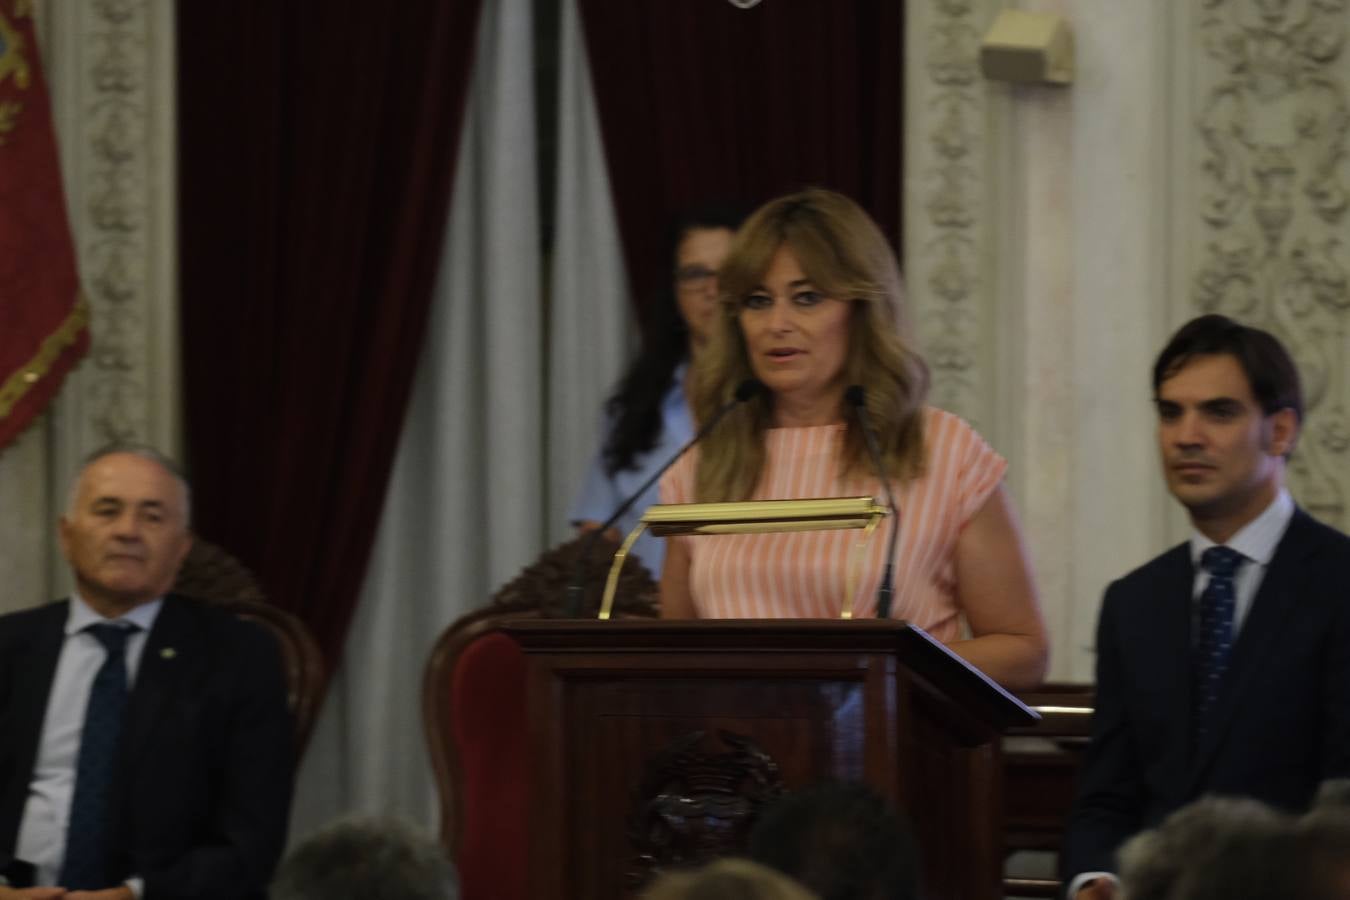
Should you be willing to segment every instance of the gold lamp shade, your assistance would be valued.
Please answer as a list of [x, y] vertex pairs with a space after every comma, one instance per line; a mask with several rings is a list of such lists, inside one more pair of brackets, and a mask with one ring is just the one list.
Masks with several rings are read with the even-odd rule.
[[599, 612], [599, 619], [609, 619], [621, 568], [633, 543], [648, 527], [654, 536], [764, 533], [845, 529], [863, 529], [863, 534], [851, 550], [845, 596], [840, 618], [852, 618], [852, 604], [862, 552], [876, 526], [890, 510], [877, 504], [871, 496], [833, 498], [652, 505], [615, 553]]

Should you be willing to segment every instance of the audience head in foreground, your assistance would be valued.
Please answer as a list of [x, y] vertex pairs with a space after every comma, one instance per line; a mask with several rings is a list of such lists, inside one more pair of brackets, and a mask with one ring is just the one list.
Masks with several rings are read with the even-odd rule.
[[[1120, 850], [1120, 876], [1124, 895], [1132, 900], [1168, 900], [1195, 897], [1215, 886], [1228, 884], [1230, 872], [1249, 884], [1254, 891], [1269, 890], [1274, 850], [1284, 851], [1290, 828], [1289, 818], [1250, 798], [1206, 797], [1171, 814], [1160, 827], [1137, 834]], [[1265, 896], [1258, 892], [1248, 896]]]
[[[662, 503], [753, 501], [859, 496], [904, 498], [855, 561], [847, 561], [838, 533], [719, 534], [669, 537], [661, 588], [662, 615], [672, 618], [824, 618], [888, 616], [907, 620], [945, 643], [959, 641], [963, 615], [973, 635], [952, 649], [1006, 687], [1025, 688], [1039, 683], [1048, 659], [1048, 644], [1019, 528], [1002, 484], [1007, 463], [959, 416], [927, 406], [928, 372], [906, 330], [899, 265], [888, 239], [862, 208], [841, 193], [813, 188], [766, 203], [738, 229], [722, 269], [720, 307], [706, 350], [696, 360], [690, 399], [696, 421], [706, 423], [726, 411], [698, 446], [682, 457], [661, 480]], [[765, 389], [746, 397], [752, 378]], [[894, 535], [896, 564], [886, 567]]]
[[426, 834], [401, 821], [389, 818], [353, 817], [326, 826], [303, 841], [284, 860], [271, 887], [270, 900], [367, 900], [372, 897], [387, 900], [457, 900], [458, 890], [457, 874], [443, 847]]
[[1258, 802], [1242, 798], [1207, 797], [1174, 813], [1157, 828], [1141, 833], [1125, 844], [1120, 853], [1122, 894], [1128, 900], [1350, 900], [1350, 816], [1342, 809], [1317, 809], [1300, 819], [1278, 812]]
[[1320, 815], [1342, 813], [1350, 815], [1350, 777], [1339, 777], [1326, 779], [1319, 786], [1314, 799], [1312, 812]]
[[779, 872], [750, 860], [727, 858], [716, 861], [696, 870], [668, 872], [659, 876], [653, 884], [642, 896], [643, 900], [816, 900], [815, 895]]
[[751, 831], [747, 855], [794, 878], [824, 900], [909, 900], [918, 896], [918, 855], [908, 822], [891, 810], [880, 796], [864, 784], [826, 782], [785, 795], [762, 812]]

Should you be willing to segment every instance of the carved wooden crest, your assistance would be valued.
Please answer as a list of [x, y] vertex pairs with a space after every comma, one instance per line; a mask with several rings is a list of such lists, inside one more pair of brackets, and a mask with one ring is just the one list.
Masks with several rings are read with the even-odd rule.
[[697, 731], [679, 737], [649, 761], [644, 778], [636, 790], [627, 828], [635, 853], [634, 866], [627, 875], [631, 886], [641, 886], [657, 871], [665, 868], [691, 866], [743, 850], [750, 827], [761, 807], [785, 792], [777, 763], [749, 738], [719, 729], [718, 735], [727, 752], [706, 752], [697, 748], [707, 732]]
[[[584, 549], [590, 551], [581, 568], [584, 593], [581, 615], [585, 618], [594, 618], [599, 607], [605, 581], [618, 543], [602, 536], [593, 544], [589, 543], [590, 535], [582, 535], [550, 549], [494, 594], [489, 610], [493, 613], [536, 611], [543, 617], [562, 616], [566, 589], [577, 573], [577, 558]], [[636, 557], [629, 555], [621, 571], [616, 596], [614, 615], [618, 617], [656, 617], [658, 586], [650, 573]]]

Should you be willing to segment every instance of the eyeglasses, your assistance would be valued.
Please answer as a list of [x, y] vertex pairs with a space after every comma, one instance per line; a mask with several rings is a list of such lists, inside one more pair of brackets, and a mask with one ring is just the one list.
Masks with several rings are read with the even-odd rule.
[[698, 291], [705, 290], [711, 286], [718, 275], [718, 271], [699, 265], [691, 265], [677, 269], [674, 274], [675, 281], [678, 289], [682, 291]]

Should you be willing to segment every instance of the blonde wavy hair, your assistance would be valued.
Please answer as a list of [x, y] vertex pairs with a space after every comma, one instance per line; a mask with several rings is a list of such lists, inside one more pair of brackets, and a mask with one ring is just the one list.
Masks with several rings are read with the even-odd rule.
[[[924, 466], [923, 408], [930, 380], [927, 366], [909, 341], [899, 266], [886, 238], [865, 211], [845, 196], [819, 187], [770, 201], [754, 213], [738, 231], [719, 275], [721, 313], [705, 350], [699, 354], [692, 376], [690, 403], [697, 422], [705, 422], [734, 395], [737, 386], [754, 375], [738, 316], [744, 299], [760, 285], [776, 251], [786, 245], [810, 281], [827, 296], [852, 302], [845, 382], [863, 386], [869, 418], [876, 429], [885, 467], [892, 478], [902, 481], [921, 476]], [[773, 397], [765, 393], [728, 417], [703, 440], [696, 478], [696, 497], [701, 503], [749, 499], [759, 482], [765, 462], [764, 432], [772, 425]], [[856, 417], [844, 411], [841, 395], [841, 415], [847, 423], [840, 472], [845, 477], [871, 472], [865, 440]]]

